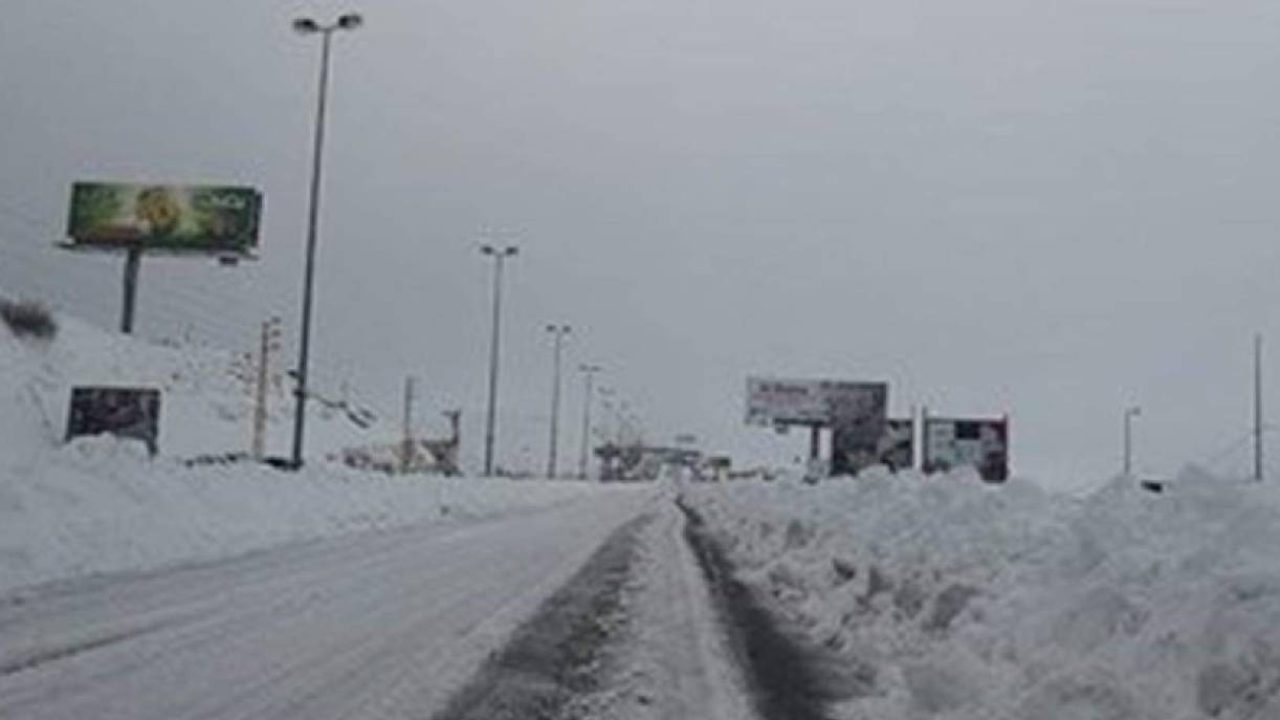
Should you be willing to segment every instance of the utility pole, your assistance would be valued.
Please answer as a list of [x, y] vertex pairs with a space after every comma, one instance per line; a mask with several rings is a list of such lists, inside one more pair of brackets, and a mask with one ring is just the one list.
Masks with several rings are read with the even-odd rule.
[[412, 376], [407, 376], [405, 382], [404, 393], [403, 436], [401, 452], [401, 474], [408, 474], [411, 469], [415, 443], [412, 428], [412, 407], [414, 399], [414, 380]]
[[545, 330], [553, 336], [553, 371], [551, 405], [550, 433], [547, 476], [552, 479], [556, 478], [558, 447], [558, 428], [561, 382], [561, 360], [562, 344], [564, 337], [571, 332], [571, 327], [566, 324], [559, 325], [548, 324]]
[[1254, 340], [1254, 368], [1255, 372], [1254, 393], [1254, 481], [1262, 482], [1263, 477], [1263, 421], [1262, 398], [1262, 334], [1256, 334]]
[[277, 316], [262, 323], [260, 349], [258, 358], [253, 423], [253, 434], [251, 450], [252, 457], [261, 463], [265, 456], [265, 445], [268, 415], [267, 400], [269, 377], [270, 355], [273, 350], [279, 350], [280, 320]]
[[496, 428], [497, 397], [500, 331], [502, 274], [505, 260], [518, 254], [518, 247], [511, 245], [498, 247], [487, 244], [481, 246], [481, 253], [494, 259], [492, 311], [492, 331], [490, 347], [489, 380], [484, 463], [484, 476], [493, 476]]
[[587, 476], [591, 428], [590, 414], [594, 391], [594, 375], [602, 371], [602, 367], [598, 365], [588, 364], [579, 365], [579, 371], [583, 373], [585, 386], [583, 406], [583, 415], [581, 435], [581, 445], [579, 463], [579, 477], [585, 480]]

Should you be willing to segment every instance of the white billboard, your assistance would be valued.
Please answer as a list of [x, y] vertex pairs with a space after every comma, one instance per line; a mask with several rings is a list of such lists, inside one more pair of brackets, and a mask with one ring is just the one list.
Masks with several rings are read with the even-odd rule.
[[794, 424], [827, 426], [835, 424], [839, 419], [854, 420], [865, 415], [879, 415], [879, 422], [883, 423], [887, 394], [886, 383], [821, 380], [806, 380], [750, 377], [747, 381], [747, 407], [746, 420], [748, 424], [769, 426]]

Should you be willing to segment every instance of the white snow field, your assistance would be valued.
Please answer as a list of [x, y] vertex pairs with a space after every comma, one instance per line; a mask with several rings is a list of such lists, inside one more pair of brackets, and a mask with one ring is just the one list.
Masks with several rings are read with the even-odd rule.
[[744, 577], [810, 646], [831, 654], [846, 668], [875, 679], [868, 688], [850, 684], [834, 714], [840, 718], [1190, 720], [1194, 718], [1262, 719], [1280, 717], [1280, 492], [1275, 487], [1223, 480], [1188, 469], [1163, 494], [1154, 494], [1119, 479], [1081, 500], [1055, 496], [1017, 479], [1003, 486], [988, 486], [966, 473], [928, 477], [883, 472], [809, 485], [795, 480], [691, 487], [686, 500], [709, 520]]
[[[99, 330], [68, 317], [58, 317], [59, 332], [53, 340], [18, 339], [0, 322], [0, 593], [34, 583], [104, 572], [147, 569], [169, 564], [218, 558], [289, 542], [423, 522], [454, 523], [553, 506], [601, 491], [599, 486], [578, 483], [383, 476], [352, 471], [318, 459], [297, 475], [250, 464], [186, 466], [186, 458], [246, 450], [249, 442], [249, 396], [231, 371], [232, 354], [209, 349], [158, 346]], [[62, 442], [71, 386], [96, 383], [145, 385], [164, 389], [159, 457], [149, 458], [141, 443], [101, 436]], [[370, 435], [392, 438], [395, 432], [375, 425], [367, 430], [348, 422], [344, 415], [315, 410], [308, 429], [309, 447], [321, 456], [348, 443], [368, 443]], [[273, 431], [282, 440], [288, 437], [288, 411], [280, 406]]]

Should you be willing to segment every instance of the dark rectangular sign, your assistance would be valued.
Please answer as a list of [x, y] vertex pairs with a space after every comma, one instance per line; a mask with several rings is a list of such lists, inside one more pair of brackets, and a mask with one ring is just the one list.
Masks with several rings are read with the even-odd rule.
[[886, 423], [878, 448], [878, 462], [895, 472], [913, 467], [914, 455], [914, 423], [912, 419], [890, 419]]
[[73, 387], [71, 396], [67, 428], [67, 441], [79, 436], [107, 434], [144, 441], [153, 456], [157, 451], [158, 445], [161, 398], [159, 389], [128, 387]]
[[853, 475], [878, 461], [878, 447], [886, 428], [887, 396], [887, 385], [882, 383], [857, 383], [856, 391], [836, 393], [827, 397], [827, 409], [831, 430], [831, 463], [830, 470], [832, 475]]
[[1009, 424], [1007, 418], [941, 418], [925, 417], [923, 432], [924, 466], [925, 472], [941, 472], [966, 465], [974, 467], [986, 482], [1002, 482], [1008, 478], [1008, 450]]

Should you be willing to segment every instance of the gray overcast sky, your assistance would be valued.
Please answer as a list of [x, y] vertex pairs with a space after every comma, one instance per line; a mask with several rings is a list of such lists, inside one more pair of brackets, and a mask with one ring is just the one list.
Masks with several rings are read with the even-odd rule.
[[938, 0], [527, 1], [308, 3], [152, 0], [7, 0], [0, 46], [0, 284], [39, 293], [107, 325], [116, 316], [118, 261], [47, 251], [62, 227], [69, 182], [76, 178], [238, 181], [260, 186], [268, 196], [261, 263], [229, 271], [201, 261], [158, 261], [144, 266], [141, 324], [153, 330], [189, 323], [216, 343], [248, 347], [267, 307], [296, 321], [317, 43], [287, 29], [294, 15], [363, 11], [368, 26], [337, 39], [318, 284], [317, 358], [393, 407], [403, 374], [421, 375], [430, 408], [464, 404], [474, 422], [483, 406], [489, 269], [474, 249], [480, 227], [516, 228], [524, 253], [511, 264], [503, 387], [505, 452], [542, 458], [550, 354], [540, 326], [559, 319], [579, 329], [569, 358], [603, 362], [657, 440], [687, 429], [745, 457], [789, 458], [803, 442], [742, 427], [744, 377], [750, 373], [889, 380], [896, 412], [921, 403], [947, 414], [1011, 412], [1016, 470], [1056, 485], [1091, 483], [1118, 466], [1121, 407], [1140, 402], [1139, 468], [1165, 474], [1228, 445], [1248, 430], [1251, 333], [1266, 332], [1280, 358], [1276, 182], [1280, 179], [1280, 5], [1262, 0]]

